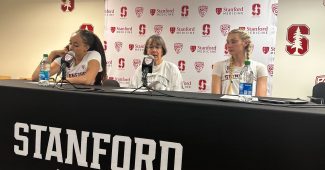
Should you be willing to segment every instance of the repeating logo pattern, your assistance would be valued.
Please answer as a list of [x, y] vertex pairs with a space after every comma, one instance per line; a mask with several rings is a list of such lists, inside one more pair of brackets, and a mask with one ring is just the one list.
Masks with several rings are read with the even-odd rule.
[[[108, 0], [105, 0], [105, 40], [103, 44], [106, 53], [108, 72], [109, 76], [119, 81], [123, 88], [129, 84], [122, 84], [128, 82], [136, 70], [141, 65], [146, 39], [153, 34], [160, 35], [164, 38], [167, 48], [168, 53], [164, 58], [168, 61], [174, 62], [183, 75], [185, 90], [190, 91], [209, 92], [212, 67], [215, 62], [225, 59], [230, 56], [226, 43], [226, 37], [230, 30], [234, 28], [239, 28], [244, 30], [251, 34], [254, 39], [264, 39], [275, 38], [273, 27], [270, 23], [276, 23], [269, 20], [276, 19], [277, 15], [278, 5], [276, 0], [257, 1], [253, 3], [249, 2], [242, 2], [226, 3], [228, 0], [221, 0], [221, 2], [216, 4], [209, 1], [205, 2], [191, 3], [183, 1], [177, 1], [167, 0], [166, 3], [159, 3], [159, 5], [153, 5], [143, 4], [136, 2], [129, 4], [127, 0], [119, 5], [115, 4]], [[273, 42], [260, 44], [259, 42], [254, 42], [255, 46], [258, 50], [253, 50], [253, 57], [272, 58], [264, 63], [267, 67], [270, 76], [273, 76], [273, 64], [267, 63], [272, 61], [275, 49]], [[245, 25], [237, 25], [240, 20], [245, 21]], [[308, 35], [301, 32], [302, 38], [308, 38]], [[288, 46], [292, 46], [294, 41], [288, 41]], [[259, 25], [253, 24], [254, 23], [259, 23]]]

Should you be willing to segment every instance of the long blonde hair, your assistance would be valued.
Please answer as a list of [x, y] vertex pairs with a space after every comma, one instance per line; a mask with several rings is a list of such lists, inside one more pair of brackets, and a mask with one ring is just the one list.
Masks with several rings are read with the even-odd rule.
[[241, 29], [234, 29], [232, 30], [227, 34], [229, 34], [238, 33], [241, 40], [242, 40], [248, 43], [246, 47], [245, 48], [245, 55], [247, 60], [249, 59], [252, 52], [254, 46], [251, 40], [251, 38], [249, 34], [245, 31]]

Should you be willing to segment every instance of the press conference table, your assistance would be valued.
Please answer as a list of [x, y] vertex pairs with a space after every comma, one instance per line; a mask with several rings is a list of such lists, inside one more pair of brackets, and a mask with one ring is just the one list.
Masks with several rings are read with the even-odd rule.
[[[101, 148], [106, 149], [106, 154], [99, 155], [100, 169], [114, 169], [112, 160], [114, 156], [118, 157], [118, 167], [125, 166], [125, 154], [130, 158], [129, 169], [135, 169], [137, 160], [142, 159], [142, 168], [153, 165], [152, 169], [162, 169], [163, 159], [167, 158], [168, 165], [165, 169], [173, 169], [181, 164], [182, 170], [240, 169], [325, 169], [325, 107], [316, 107], [312, 104], [298, 105], [283, 105], [260, 103], [252, 104], [222, 100], [220, 95], [204, 94], [185, 92], [163, 92], [164, 94], [153, 92], [138, 92], [131, 94], [122, 88], [102, 87], [94, 87], [97, 89], [88, 89], [78, 90], [69, 85], [63, 85], [64, 90], [51, 87], [41, 87], [26, 80], [0, 80], [1, 123], [0, 162], [2, 168], [14, 170], [27, 169], [97, 169], [92, 165], [95, 145], [95, 133], [110, 134], [110, 141], [100, 141]], [[71, 137], [67, 134], [68, 129], [74, 130], [77, 134], [80, 147], [82, 133], [89, 132], [86, 159], [87, 163], [82, 165], [73, 153], [72, 164], [67, 159], [68, 151], [67, 146]], [[48, 129], [41, 131], [40, 151], [41, 157], [35, 156], [37, 146], [37, 137], [34, 124]], [[125, 139], [132, 144], [120, 142], [118, 153], [111, 151], [117, 149], [112, 145], [119, 139]], [[63, 162], [57, 153], [57, 142], [61, 144]], [[169, 153], [163, 152], [164, 144], [170, 144]], [[58, 138], [53, 131], [58, 128], [62, 130]], [[131, 147], [131, 153], [124, 152], [127, 145]], [[136, 151], [138, 146], [143, 146], [141, 153]], [[27, 143], [28, 139], [28, 152], [23, 145]], [[139, 145], [149, 141], [150, 145]], [[50, 155], [50, 160], [46, 160], [46, 155]]]

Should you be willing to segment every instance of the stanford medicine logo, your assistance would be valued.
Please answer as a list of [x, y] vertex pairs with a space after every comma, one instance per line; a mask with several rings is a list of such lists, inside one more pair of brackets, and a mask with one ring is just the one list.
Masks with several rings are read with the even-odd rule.
[[115, 48], [117, 52], [120, 52], [121, 49], [123, 44], [122, 42], [115, 42]]
[[136, 7], [135, 9], [135, 13], [138, 18], [142, 17], [144, 9], [143, 7]]
[[192, 53], [196, 51], [197, 46], [193, 45], [191, 45], [190, 48], [190, 50]]
[[170, 9], [164, 8], [166, 9], [150, 9], [150, 15], [152, 16], [156, 15], [157, 16], [174, 16], [175, 9]]
[[134, 50], [135, 51], [139, 52], [143, 52], [144, 50], [145, 45], [143, 44], [129, 44], [129, 50], [132, 51]]
[[262, 50], [264, 54], [268, 54], [270, 51], [270, 54], [275, 54], [275, 47], [272, 47], [264, 46], [263, 45]]
[[257, 3], [255, 4], [253, 4], [252, 7], [252, 15], [255, 16], [259, 16], [261, 13], [261, 4]]
[[202, 32], [203, 36], [207, 36], [210, 35], [210, 24], [204, 24], [202, 27], [203, 32], [202, 30]]
[[189, 14], [189, 6], [187, 5], [183, 5], [181, 8], [181, 16], [183, 17], [187, 17]]
[[224, 7], [223, 8], [219, 7], [220, 8], [216, 8], [216, 11], [215, 9], [217, 15], [223, 14], [224, 15], [243, 15], [244, 13], [244, 7], [234, 7], [230, 8]]
[[308, 52], [309, 48], [309, 41], [307, 37], [304, 35], [309, 35], [310, 33], [310, 29], [307, 25], [301, 24], [292, 24], [287, 30], [287, 40], [290, 45], [286, 45], [286, 50], [288, 54], [298, 56], [302, 56], [306, 54]]
[[230, 29], [230, 25], [228, 24], [223, 24], [221, 25], [220, 26], [220, 30], [223, 36], [225, 36], [229, 33]]
[[74, 0], [61, 0], [61, 10], [64, 12], [71, 12], [74, 8]]
[[155, 25], [154, 27], [154, 31], [156, 35], [160, 35], [163, 30], [163, 25]]
[[184, 72], [186, 67], [185, 66], [185, 61], [183, 60], [179, 60], [178, 63], [178, 67], [181, 72]]
[[143, 36], [144, 34], [145, 36], [146, 30], [146, 25], [144, 24], [140, 24], [139, 27], [139, 35]]
[[92, 24], [82, 24], [80, 27], [81, 30], [87, 30], [93, 32], [94, 32], [94, 28]]
[[176, 53], [177, 54], [178, 54], [182, 51], [183, 47], [183, 43], [174, 43], [174, 49]]
[[134, 48], [134, 44], [129, 44], [129, 49], [131, 52]]
[[132, 34], [132, 27], [123, 27], [117, 26], [119, 27], [111, 27], [110, 29], [112, 33], [121, 34]]
[[120, 13], [121, 18], [126, 18], [127, 16], [127, 7], [126, 6], [122, 6], [120, 10], [121, 14]]
[[198, 8], [199, 15], [202, 17], [204, 17], [208, 11], [208, 6], [204, 5], [200, 6]]
[[195, 33], [195, 27], [186, 27], [188, 26], [182, 27], [176, 27], [172, 26], [171, 28], [170, 26], [170, 30], [169, 28], [171, 34], [179, 34], [186, 35], [190, 35]]
[[118, 61], [118, 67], [119, 69], [123, 69], [125, 66], [125, 58], [119, 58]]
[[199, 79], [199, 84], [198, 89], [201, 91], [205, 91], [206, 89], [206, 85], [207, 81], [203, 79], [201, 79], [200, 81]]

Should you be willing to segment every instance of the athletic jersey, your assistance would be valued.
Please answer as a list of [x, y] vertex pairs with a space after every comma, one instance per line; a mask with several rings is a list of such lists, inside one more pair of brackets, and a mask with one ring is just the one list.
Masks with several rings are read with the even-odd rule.
[[[152, 87], [153, 89], [160, 90], [179, 91], [183, 91], [184, 89], [183, 80], [180, 72], [177, 66], [171, 62], [165, 61], [163, 59], [162, 63], [157, 66], [153, 66], [152, 73], [148, 73], [147, 78], [148, 86]], [[133, 77], [130, 82], [130, 87], [133, 88], [137, 88], [142, 86], [143, 85], [142, 80], [142, 66], [138, 67]]]
[[[216, 75], [220, 77], [221, 78], [222, 94], [238, 95], [239, 93], [239, 79], [240, 73], [244, 65], [241, 67], [234, 66], [232, 75], [230, 75], [230, 68], [229, 70], [230, 63], [230, 59], [228, 59], [223, 61], [217, 62], [213, 65], [213, 68], [212, 75]], [[256, 82], [257, 78], [269, 76], [267, 71], [266, 66], [261, 63], [254, 61], [250, 60], [250, 66], [252, 69], [254, 73], [253, 94], [253, 96], [255, 96], [256, 88]], [[231, 83], [230, 78], [231, 76], [232, 78], [233, 83]]]
[[[83, 58], [81, 62], [77, 65], [74, 64], [74, 62], [72, 62], [70, 68], [67, 68], [66, 73], [67, 71], [67, 78], [76, 77], [80, 76], [85, 75], [86, 72], [88, 67], [88, 62], [91, 60], [96, 60], [99, 62], [100, 66], [99, 72], [100, 72], [104, 69], [102, 69], [101, 60], [101, 56], [99, 52], [95, 51], [88, 51], [86, 55]], [[61, 65], [61, 56], [53, 61], [57, 63], [57, 64]]]

